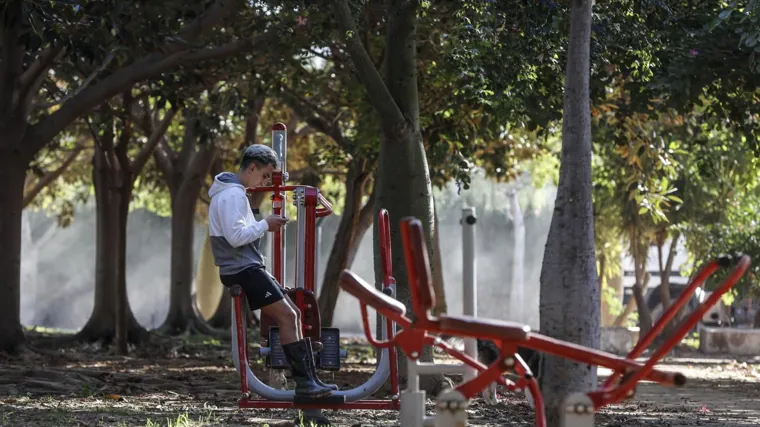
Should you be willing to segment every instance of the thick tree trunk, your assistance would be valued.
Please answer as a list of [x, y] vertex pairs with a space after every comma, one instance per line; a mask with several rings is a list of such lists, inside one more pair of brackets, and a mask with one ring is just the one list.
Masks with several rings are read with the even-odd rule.
[[[75, 340], [90, 342], [101, 341], [105, 344], [109, 344], [116, 338], [117, 330], [116, 318], [117, 306], [116, 292], [119, 292], [121, 278], [119, 270], [120, 258], [119, 252], [126, 244], [122, 245], [120, 234], [126, 232], [121, 225], [118, 199], [119, 195], [115, 190], [108, 165], [106, 163], [104, 152], [96, 145], [93, 160], [93, 179], [96, 201], [96, 258], [94, 300], [93, 312], [83, 328], [74, 336]], [[128, 342], [138, 343], [146, 337], [147, 331], [138, 323], [126, 300], [125, 316], [128, 327]], [[124, 278], [124, 293], [126, 290], [126, 278]]]
[[342, 215], [325, 269], [322, 286], [318, 298], [319, 308], [323, 326], [330, 327], [333, 321], [334, 312], [339, 294], [338, 279], [342, 271], [347, 268], [351, 243], [356, 230], [362, 205], [362, 191], [368, 176], [365, 170], [365, 161], [355, 160], [350, 163], [346, 181], [346, 196]]
[[115, 301], [116, 348], [119, 354], [124, 355], [128, 355], [128, 345], [129, 319], [128, 315], [130, 308], [127, 289], [126, 270], [127, 240], [127, 230], [129, 211], [129, 206], [131, 199], [133, 184], [129, 177], [123, 176], [119, 187], [113, 188], [116, 192], [112, 198], [113, 202], [110, 208], [116, 210], [118, 223], [116, 229], [118, 230], [117, 241], [117, 250], [114, 251], [117, 257], [117, 271], [116, 292], [114, 293]]
[[[197, 138], [194, 130], [186, 130], [184, 146], [178, 160], [173, 167], [172, 182], [170, 186], [172, 193], [172, 230], [170, 304], [168, 315], [161, 328], [162, 332], [170, 334], [180, 334], [192, 330], [196, 330], [206, 333], [215, 333], [194, 309], [192, 298], [194, 255], [194, 221], [196, 207], [204, 178], [208, 173], [214, 154], [214, 146], [202, 146], [196, 149]], [[193, 116], [190, 120], [196, 120]]]
[[21, 233], [23, 205], [23, 191], [28, 163], [18, 151], [6, 150], [0, 150], [0, 217], [0, 268], [0, 323], [0, 351], [13, 354], [20, 350], [26, 342], [20, 320]]
[[[412, 2], [392, 0], [389, 8], [386, 46], [385, 85], [405, 120], [394, 127], [383, 126], [379, 156], [376, 190], [376, 212], [383, 207], [388, 210], [391, 222], [392, 258], [397, 286], [397, 298], [408, 307], [410, 306], [410, 293], [403, 247], [398, 223], [404, 217], [414, 217], [420, 220], [424, 229], [429, 259], [434, 259], [434, 214], [431, 183], [428, 164], [420, 130], [419, 115], [419, 103], [417, 81], [416, 29], [417, 21], [416, 8]], [[428, 376], [422, 378], [421, 386], [434, 396], [442, 386], [442, 376]], [[382, 273], [380, 255], [378, 250], [375, 256], [376, 283], [381, 283]], [[406, 384], [406, 357], [399, 357], [399, 371], [402, 384]], [[432, 349], [427, 347], [420, 358], [425, 361], [432, 361]], [[375, 225], [374, 230], [375, 248], [379, 247], [378, 231]]]
[[[350, 56], [371, 103], [378, 114], [382, 132], [376, 187], [375, 215], [380, 208], [386, 208], [390, 214], [394, 273], [398, 282], [397, 287], [398, 299], [408, 306], [410, 298], [398, 221], [406, 216], [414, 216], [422, 222], [425, 231], [430, 259], [433, 259], [433, 217], [432, 194], [428, 165], [420, 131], [417, 80], [416, 32], [418, 3], [399, 0], [393, 0], [389, 3], [388, 12], [386, 47], [385, 78], [379, 73], [362, 43], [351, 9], [346, 0], [333, 0], [336, 19], [345, 36], [345, 47]], [[443, 384], [443, 376], [423, 378], [425, 387], [433, 396]], [[375, 263], [376, 283], [380, 283], [381, 269], [379, 252], [375, 250]], [[400, 380], [405, 384], [406, 359], [400, 356], [399, 364]], [[423, 360], [431, 360], [433, 352], [428, 349], [421, 356]], [[378, 233], [375, 225], [374, 234], [375, 247], [378, 248]]]
[[170, 307], [162, 330], [168, 333], [177, 334], [185, 332], [188, 328], [191, 321], [195, 316], [192, 303], [193, 267], [194, 263], [194, 225], [195, 207], [199, 193], [189, 186], [180, 186], [182, 187], [172, 199], [171, 268]]
[[[589, 94], [590, 41], [592, 0], [573, 0], [572, 6], [564, 101], [563, 139], [557, 196], [547, 241], [540, 279], [540, 331], [546, 335], [593, 348], [599, 348], [600, 299], [595, 261], [591, 171], [591, 136]], [[540, 381], [545, 402], [548, 427], [559, 427], [563, 399], [571, 392], [591, 389], [596, 383], [596, 367], [576, 363], [560, 357], [546, 356]]]

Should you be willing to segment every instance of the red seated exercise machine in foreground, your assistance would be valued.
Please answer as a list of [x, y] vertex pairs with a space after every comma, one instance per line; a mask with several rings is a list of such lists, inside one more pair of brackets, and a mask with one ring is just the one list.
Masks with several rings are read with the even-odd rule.
[[[684, 291], [626, 358], [530, 332], [528, 327], [516, 323], [462, 316], [431, 316], [430, 311], [435, 300], [421, 222], [413, 217], [401, 220], [401, 230], [415, 322], [410, 322], [404, 305], [377, 290], [347, 269], [342, 274], [340, 284], [342, 288], [360, 300], [365, 332], [369, 341], [378, 348], [400, 347], [410, 360], [409, 387], [401, 393], [401, 425], [405, 427], [420, 427], [431, 424], [431, 419], [424, 414], [425, 393], [419, 389], [416, 367], [424, 345], [437, 342], [429, 333], [492, 340], [500, 350], [500, 357], [486, 368], [463, 355], [446, 351], [479, 371], [476, 376], [458, 385], [454, 391], [445, 391], [438, 398], [435, 426], [453, 426], [466, 421], [466, 402], [495, 380], [514, 390], [527, 387], [534, 399], [536, 410], [536, 427], [545, 427], [543, 400], [531, 372], [517, 353], [518, 346], [592, 365], [604, 366], [612, 370], [613, 374], [599, 390], [569, 395], [565, 402], [564, 427], [592, 427], [594, 420], [594, 412], [603, 406], [619, 402], [633, 396], [636, 384], [643, 379], [669, 386], [683, 386], [686, 379], [682, 374], [665, 372], [655, 369], [655, 365], [698, 323], [704, 313], [743, 276], [751, 263], [747, 255], [724, 256], [710, 262], [700, 271]], [[701, 284], [721, 267], [734, 267], [709, 298], [684, 320], [670, 338], [651, 355], [644, 364], [634, 361], [656, 337]], [[403, 330], [394, 337], [384, 342], [373, 339], [367, 313], [368, 306], [400, 325]], [[505, 371], [514, 371], [521, 377], [516, 384], [509, 382], [502, 376]]]

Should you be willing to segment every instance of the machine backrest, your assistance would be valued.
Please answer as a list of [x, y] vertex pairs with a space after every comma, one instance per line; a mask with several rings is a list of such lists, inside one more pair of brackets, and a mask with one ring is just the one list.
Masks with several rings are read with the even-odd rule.
[[413, 311], [418, 318], [427, 318], [429, 310], [433, 309], [436, 298], [433, 287], [428, 254], [424, 238], [424, 230], [421, 221], [413, 217], [408, 217], [401, 220], [401, 232], [409, 283]]

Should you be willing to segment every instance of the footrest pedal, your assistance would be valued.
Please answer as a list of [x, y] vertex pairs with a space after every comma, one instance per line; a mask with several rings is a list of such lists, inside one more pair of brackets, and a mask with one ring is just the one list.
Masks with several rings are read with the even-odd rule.
[[270, 327], [269, 332], [269, 346], [270, 350], [268, 355], [265, 360], [266, 366], [272, 369], [289, 369], [290, 367], [281, 345], [279, 331], [278, 327]]
[[340, 352], [340, 330], [337, 328], [321, 328], [321, 340], [323, 347], [316, 357], [315, 361], [317, 368], [324, 370], [336, 371], [340, 369], [341, 362]]

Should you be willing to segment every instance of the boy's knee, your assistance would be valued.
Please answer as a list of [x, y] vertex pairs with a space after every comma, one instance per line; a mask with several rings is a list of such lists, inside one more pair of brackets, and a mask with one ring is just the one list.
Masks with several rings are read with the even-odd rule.
[[279, 317], [281, 322], [285, 323], [289, 323], [296, 324], [296, 323], [300, 316], [300, 313], [299, 313], [291, 307], [290, 307], [281, 311]]

